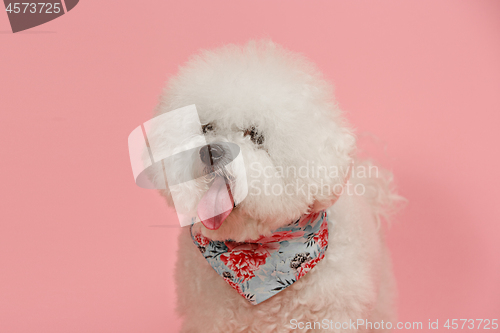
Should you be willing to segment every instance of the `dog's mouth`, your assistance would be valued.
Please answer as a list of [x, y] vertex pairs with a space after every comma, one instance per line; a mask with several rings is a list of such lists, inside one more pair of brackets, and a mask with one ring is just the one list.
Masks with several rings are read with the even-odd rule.
[[201, 199], [198, 205], [197, 214], [202, 223], [207, 229], [214, 230], [218, 229], [236, 206], [232, 194], [228, 180], [222, 176], [217, 176], [213, 181], [210, 187]]

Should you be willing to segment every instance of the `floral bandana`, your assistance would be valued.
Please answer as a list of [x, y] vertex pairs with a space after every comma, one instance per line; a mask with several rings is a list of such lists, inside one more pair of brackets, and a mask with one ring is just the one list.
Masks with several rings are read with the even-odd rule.
[[252, 304], [256, 305], [275, 295], [295, 282], [312, 269], [324, 256], [328, 246], [328, 219], [325, 210], [320, 212], [302, 216], [300, 219], [274, 231], [270, 237], [262, 237], [256, 240], [241, 243], [230, 241], [216, 241], [208, 239], [201, 234], [198, 228], [191, 227], [191, 234], [193, 241], [208, 262], [223, 279], [242, 296]]

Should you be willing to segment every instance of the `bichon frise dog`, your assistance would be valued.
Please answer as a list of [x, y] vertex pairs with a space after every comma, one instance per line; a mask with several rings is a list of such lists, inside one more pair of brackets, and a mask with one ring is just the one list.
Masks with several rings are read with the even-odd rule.
[[[176, 275], [179, 313], [184, 317], [182, 332], [350, 332], [389, 331], [386, 323], [395, 319], [394, 295], [395, 285], [389, 256], [379, 220], [398, 197], [392, 189], [390, 177], [372, 164], [356, 159], [356, 138], [333, 99], [331, 87], [312, 64], [302, 56], [288, 51], [268, 40], [250, 42], [243, 46], [229, 45], [194, 56], [169, 82], [156, 109], [156, 116], [190, 105], [195, 105], [200, 121], [199, 135], [205, 137], [207, 144], [197, 149], [192, 165], [164, 164], [166, 171], [178, 175], [198, 171], [190, 185], [176, 190], [183, 207], [197, 212], [200, 222], [183, 228], [180, 235]], [[244, 161], [246, 184], [235, 183], [230, 163], [224, 159], [234, 146]], [[180, 132], [157, 128], [149, 138], [151, 144], [173, 150], [168, 144], [175, 141]], [[172, 188], [159, 191], [172, 206]], [[246, 197], [237, 201], [234, 194], [244, 188]], [[149, 176], [153, 179], [160, 170], [156, 168]]]

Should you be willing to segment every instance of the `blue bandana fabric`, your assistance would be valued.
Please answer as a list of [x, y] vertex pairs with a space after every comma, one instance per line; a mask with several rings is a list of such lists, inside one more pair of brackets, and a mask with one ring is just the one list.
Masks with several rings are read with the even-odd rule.
[[302, 216], [300, 219], [274, 231], [271, 236], [245, 242], [221, 241], [210, 240], [202, 235], [200, 231], [200, 226], [191, 225], [191, 235], [194, 243], [211, 266], [225, 281], [250, 303], [256, 305], [275, 295], [291, 285], [312, 269], [319, 261], [323, 259], [328, 246], [328, 219], [325, 210], [320, 212]]

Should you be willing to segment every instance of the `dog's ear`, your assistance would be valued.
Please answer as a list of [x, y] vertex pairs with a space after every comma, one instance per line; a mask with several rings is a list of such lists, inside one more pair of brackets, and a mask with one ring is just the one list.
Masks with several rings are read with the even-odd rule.
[[337, 185], [333, 187], [332, 191], [327, 196], [319, 198], [315, 198], [314, 202], [310, 207], [310, 212], [318, 212], [326, 209], [332, 206], [339, 199], [343, 192], [351, 176], [352, 168], [353, 163], [351, 162], [348, 167], [346, 173], [342, 172], [342, 183]]
[[326, 165], [327, 169], [332, 167], [336, 169], [336, 177], [330, 178], [326, 180], [328, 184], [321, 194], [316, 196], [310, 207], [310, 211], [317, 212], [331, 207], [339, 198], [342, 194], [350, 178], [353, 169], [356, 140], [355, 136], [342, 119], [337, 119], [338, 123], [343, 124], [343, 126], [334, 125], [334, 129], [331, 133], [324, 145], [324, 150], [328, 156], [325, 156], [324, 165]]

